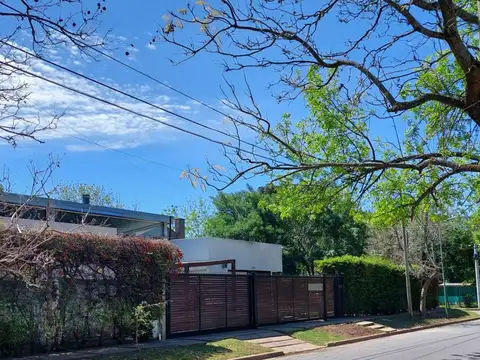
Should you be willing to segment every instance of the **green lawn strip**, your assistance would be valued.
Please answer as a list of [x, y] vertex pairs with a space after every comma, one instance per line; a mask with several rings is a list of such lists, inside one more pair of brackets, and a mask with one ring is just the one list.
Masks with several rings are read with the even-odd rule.
[[156, 349], [141, 351], [126, 355], [121, 356], [109, 357], [105, 360], [194, 360], [226, 360], [238, 357], [271, 352], [272, 350], [261, 346], [257, 344], [249, 343], [234, 339], [220, 340], [222, 341], [211, 342], [203, 345], [199, 345], [168, 347], [164, 347]]
[[371, 320], [376, 323], [396, 329], [402, 329], [438, 324], [442, 324], [456, 321], [464, 319], [477, 318], [480, 314], [463, 309], [449, 309], [449, 317], [447, 318], [443, 309], [430, 314], [423, 320], [418, 314], [414, 320], [412, 320], [409, 315], [405, 313], [382, 317], [377, 317]]
[[329, 342], [337, 341], [345, 339], [345, 337], [328, 332], [323, 330], [319, 327], [314, 329], [297, 331], [290, 335], [298, 339], [315, 345], [324, 346]]

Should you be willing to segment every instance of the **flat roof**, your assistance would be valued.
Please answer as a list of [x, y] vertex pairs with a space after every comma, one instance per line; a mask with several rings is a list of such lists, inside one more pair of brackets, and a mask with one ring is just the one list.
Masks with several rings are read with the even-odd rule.
[[163, 215], [138, 211], [117, 208], [93, 205], [42, 197], [0, 192], [0, 202], [18, 205], [26, 204], [32, 207], [45, 208], [50, 207], [59, 210], [63, 210], [67, 212], [73, 212], [85, 214], [88, 213], [94, 215], [144, 221], [151, 222], [169, 222], [173, 216]]
[[278, 247], [283, 248], [283, 246], [279, 244], [267, 243], [251, 241], [240, 239], [218, 238], [220, 237], [200, 237], [198, 238], [194, 238], [176, 239], [172, 239], [171, 242], [176, 243], [186, 242], [190, 242], [207, 241], [205, 242], [214, 241], [228, 242], [241, 243], [239, 242], [245, 243], [250, 245], [253, 244], [262, 244], [260, 245], [265, 246]]

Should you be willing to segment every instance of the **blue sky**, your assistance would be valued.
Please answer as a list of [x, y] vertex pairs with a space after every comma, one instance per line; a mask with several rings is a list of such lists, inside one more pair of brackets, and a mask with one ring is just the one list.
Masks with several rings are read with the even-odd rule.
[[[38, 112], [46, 119], [55, 112], [64, 112], [64, 116], [59, 120], [57, 130], [37, 134], [44, 144], [20, 140], [18, 147], [14, 149], [2, 144], [3, 162], [9, 170], [15, 191], [22, 192], [27, 191], [32, 180], [27, 166], [31, 160], [40, 168], [47, 162], [49, 154], [61, 158], [60, 167], [52, 176], [51, 185], [80, 182], [102, 185], [118, 194], [126, 204], [137, 203], [143, 211], [160, 212], [170, 204], [181, 204], [190, 199], [216, 194], [210, 188], [206, 193], [193, 188], [187, 180], [180, 180], [180, 173], [188, 167], [206, 167], [205, 157], [220, 162], [219, 146], [152, 122], [146, 119], [136, 119], [131, 115], [47, 84], [30, 80], [32, 92], [29, 102], [33, 114]], [[174, 3], [150, 1], [142, 7], [136, 1], [109, 2], [107, 11], [102, 17], [102, 29], [112, 28], [111, 36], [115, 48], [114, 55], [135, 67], [213, 106], [221, 108], [219, 86], [222, 82], [222, 69], [218, 62], [204, 57], [178, 65], [173, 65], [168, 58], [177, 57], [172, 51], [179, 51], [158, 42], [152, 47], [149, 42], [168, 8], [178, 6]], [[98, 62], [82, 58], [75, 49], [59, 50], [50, 54], [51, 59], [87, 75], [118, 86], [119, 88], [198, 121], [220, 129], [229, 130], [221, 116], [129, 70], [104, 58]], [[107, 94], [97, 87], [42, 63], [34, 63], [34, 70], [46, 76], [102, 96]], [[108, 94], [109, 98], [166, 121], [201, 133], [205, 131], [146, 106], [116, 95]], [[165, 165], [156, 164], [107, 150], [88, 142], [75, 139], [85, 137], [109, 148], [116, 149]], [[235, 191], [244, 187], [241, 183], [231, 188]], [[224, 135], [213, 136], [219, 140], [226, 140]], [[126, 48], [130, 54], [127, 58], [124, 53]]]
[[[29, 162], [34, 161], [40, 168], [50, 155], [61, 157], [61, 166], [52, 175], [51, 185], [80, 182], [102, 185], [118, 194], [125, 204], [138, 203], [141, 210], [158, 213], [171, 204], [177, 205], [198, 197], [206, 197], [216, 194], [211, 188], [204, 192], [193, 188], [187, 180], [180, 180], [180, 173], [188, 167], [206, 168], [206, 157], [213, 162], [222, 162], [219, 146], [121, 111], [42, 82], [32, 80], [29, 103], [31, 115], [38, 113], [47, 118], [55, 112], [64, 112], [56, 130], [38, 134], [45, 144], [21, 140], [16, 150], [1, 144], [4, 163], [9, 170], [16, 192], [25, 192], [30, 185]], [[188, 94], [222, 110], [220, 86], [223, 82], [223, 69], [220, 57], [204, 54], [177, 65], [171, 63], [170, 58], [182, 59], [179, 49], [157, 41], [153, 47], [149, 42], [167, 10], [180, 7], [179, 1], [149, 1], [142, 2], [124, 1], [108, 2], [108, 9], [102, 17], [102, 30], [112, 29], [109, 37], [115, 45], [114, 56]], [[83, 58], [75, 48], [54, 50], [48, 55], [51, 59], [94, 78], [98, 78], [123, 90], [218, 129], [229, 130], [221, 116], [107, 59], [96, 61]], [[32, 68], [38, 73], [74, 87], [96, 94], [179, 126], [205, 134], [206, 132], [160, 111], [121, 96], [109, 93], [83, 80], [42, 63], [35, 63]], [[270, 81], [276, 80], [278, 75], [268, 70], [257, 70], [247, 75], [258, 102], [268, 117], [275, 122], [285, 111], [292, 112], [297, 119], [306, 114], [303, 99], [287, 104], [276, 104], [267, 88]], [[336, 36], [326, 36], [322, 43], [325, 48], [334, 48], [356, 26], [346, 24], [346, 33], [336, 32]], [[392, 122], [380, 121], [376, 127], [379, 133], [388, 131]], [[323, 31], [333, 33], [336, 23], [326, 20]], [[231, 187], [229, 191], [243, 189], [247, 183], [240, 182]], [[262, 185], [264, 178], [248, 181], [253, 186]], [[105, 149], [106, 147], [134, 155], [129, 156]], [[226, 140], [225, 136], [209, 134], [219, 140]], [[239, 80], [243, 74], [229, 76], [234, 80]], [[87, 141], [99, 142], [103, 148]], [[126, 49], [130, 54], [127, 58]]]

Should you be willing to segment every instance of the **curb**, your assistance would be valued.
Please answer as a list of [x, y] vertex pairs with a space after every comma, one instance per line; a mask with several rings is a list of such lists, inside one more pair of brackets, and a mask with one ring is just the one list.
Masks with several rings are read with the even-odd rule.
[[371, 335], [350, 339], [343, 340], [332, 342], [327, 343], [327, 347], [333, 347], [355, 343], [380, 338], [415, 332], [434, 328], [452, 325], [469, 322], [477, 320], [480, 320], [480, 316], [475, 318], [472, 318], [454, 321], [445, 323], [422, 326], [411, 328], [397, 330], [393, 332]]
[[231, 359], [229, 360], [260, 360], [273, 358], [283, 356], [285, 355], [284, 352], [280, 351], [274, 351], [272, 352], [260, 354], [250, 355], [242, 357], [239, 357]]

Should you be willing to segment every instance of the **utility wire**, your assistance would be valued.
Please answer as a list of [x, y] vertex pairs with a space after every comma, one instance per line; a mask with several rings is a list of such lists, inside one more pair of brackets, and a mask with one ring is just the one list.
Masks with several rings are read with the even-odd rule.
[[[2, 64], [16, 70], [28, 75], [71, 91], [80, 94], [84, 96], [131, 113], [137, 116], [151, 120], [166, 126], [191, 135], [222, 146], [223, 147], [229, 148], [239, 152], [247, 153], [257, 157], [265, 159], [269, 161], [276, 162], [276, 161], [268, 157], [259, 154], [255, 154], [254, 152], [242, 149], [221, 141], [213, 139], [207, 136], [200, 134], [194, 132], [176, 125], [168, 123], [151, 116], [143, 114], [139, 112], [113, 102], [74, 88], [37, 74], [31, 72], [3, 61], [0, 61], [0, 64]], [[99, 82], [93, 79], [90, 80], [94, 82], [106, 87], [111, 88], [110, 86]], [[184, 116], [171, 112], [174, 115], [181, 118], [185, 118]], [[83, 77], [88, 78], [80, 74]]]
[[[76, 42], [113, 61], [145, 77], [177, 93], [209, 109], [230, 119], [233, 122], [244, 126], [244, 123], [224, 112], [190, 95], [167, 84], [143, 71], [140, 70], [95, 47], [91, 46], [80, 39], [75, 39]], [[256, 147], [268, 153], [271, 150], [238, 138], [231, 134], [225, 133], [223, 134], [251, 146]], [[0, 3], [11, 10], [16, 12], [21, 15], [22, 12], [7, 4], [0, 0]], [[57, 28], [50, 24], [45, 24], [46, 27], [58, 32]], [[209, 129], [216, 131], [218, 130], [208, 127]], [[196, 124], [200, 126], [207, 126], [205, 125]], [[32, 56], [38, 57], [36, 54]], [[45, 60], [45, 59], [39, 57], [40, 59]]]
[[[95, 141], [66, 123], [62, 123], [80, 136], [76, 136], [59, 130], [55, 128], [48, 129], [69, 137], [88, 143], [95, 145], [105, 150], [109, 151], [113, 153], [117, 153], [155, 164], [160, 166], [179, 171], [183, 171], [182, 169], [178, 168], [165, 164], [146, 158], [127, 152], [117, 149], [111, 148], [107, 146], [101, 144]], [[178, 186], [163, 179], [159, 179], [168, 185], [176, 187], [184, 192], [186, 192], [195, 197], [202, 197], [197, 194], [188, 191]], [[128, 163], [145, 172], [154, 177], [157, 175], [144, 168], [130, 161], [124, 160]], [[35, 125], [35, 123], [26, 119], [21, 119], [21, 121], [27, 122]], [[36, 104], [29, 103], [29, 105], [41, 110]]]
[[3, 40], [0, 40], [0, 43], [10, 47], [14, 49], [30, 56], [38, 59], [51, 65], [95, 83], [100, 86], [105, 87], [113, 91], [155, 108], [162, 111], [174, 116], [179, 117], [184, 120], [192, 123], [196, 125], [212, 131], [216, 132], [234, 139], [234, 140], [242, 142], [250, 146], [259, 148], [265, 151], [269, 150], [260, 147], [252, 143], [242, 140], [235, 136], [227, 132], [217, 129], [211, 127], [177, 113], [155, 104], [140, 98], [136, 96], [125, 92], [114, 87], [109, 85], [87, 76], [69, 68], [54, 62], [42, 57], [37, 54], [33, 53], [9, 43]]
[[[135, 158], [158, 165], [172, 169], [181, 171], [183, 170], [179, 169], [139, 156], [103, 145], [95, 141], [71, 127], [68, 124], [67, 126], [81, 136], [77, 136], [55, 129], [51, 129], [54, 131], [81, 141], [89, 143], [97, 146], [105, 150], [109, 151], [113, 153], [117, 153], [121, 154]], [[174, 186], [183, 192], [186, 192], [192, 196], [200, 198], [200, 196], [184, 189], [176, 185], [165, 180], [160, 178], [160, 182], [161, 181], [170, 186]], [[130, 161], [124, 160], [128, 163], [143, 171], [152, 176], [155, 177], [156, 175], [150, 171]]]
[[[256, 144], [240, 139], [239, 137], [232, 134], [201, 123], [197, 121], [177, 113], [128, 93], [89, 77], [76, 71], [54, 62], [14, 45], [3, 40], [0, 40], [0, 43], [35, 58], [80, 77], [128, 97], [165, 112], [201, 127], [218, 133], [250, 146], [260, 149], [266, 152], [269, 152], [269, 150]], [[223, 115], [229, 117], [232, 121], [239, 122], [237, 120], [203, 102], [196, 100], [192, 97], [178, 90], [176, 91], [189, 98], [194, 100]], [[174, 88], [157, 80], [160, 83], [172, 89]], [[107, 54], [104, 55], [114, 59], [114, 58]], [[98, 51], [98, 49], [92, 48]]]

